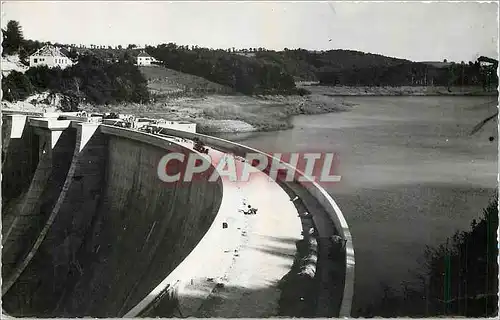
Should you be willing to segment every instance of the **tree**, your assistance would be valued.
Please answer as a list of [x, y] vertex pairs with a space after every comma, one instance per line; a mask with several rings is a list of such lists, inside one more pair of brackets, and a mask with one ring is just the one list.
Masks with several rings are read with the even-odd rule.
[[122, 63], [132, 63], [132, 64], [134, 63], [134, 59], [130, 53], [131, 52], [126, 51], [125, 52], [122, 57], [121, 62]]
[[16, 71], [12, 71], [7, 77], [2, 77], [2, 85], [3, 99], [11, 102], [25, 99], [34, 92], [34, 88], [29, 79], [25, 74]]
[[129, 44], [127, 48], [128, 49], [132, 49], [137, 48], [137, 45], [133, 44]]
[[[413, 293], [408, 294], [408, 284], [403, 284], [402, 289], [404, 295], [392, 296], [388, 300], [386, 295], [369, 310], [361, 310], [360, 316], [407, 317], [465, 316], [469, 318], [474, 317], [495, 317], [498, 312], [498, 266], [497, 262], [498, 252], [497, 234], [498, 224], [498, 196], [496, 193], [489, 205], [483, 210], [483, 214], [479, 221], [472, 220], [470, 230], [457, 232], [442, 244], [436, 247], [426, 247], [424, 254], [423, 271], [416, 272]], [[391, 288], [392, 293], [397, 291]]]
[[446, 63], [448, 62], [447, 59], [444, 59], [443, 62]]
[[29, 54], [25, 47], [21, 47], [19, 51], [19, 58], [22, 64], [29, 66]]
[[[473, 219], [470, 231], [458, 232], [444, 244], [435, 249], [428, 248], [426, 253], [428, 272], [430, 299], [434, 301], [437, 314], [463, 315], [469, 317], [490, 317], [497, 313], [498, 268], [497, 261], [498, 249], [496, 231], [498, 227], [498, 198], [496, 195], [484, 212], [479, 222]], [[451, 289], [443, 295], [443, 288]]]
[[73, 47], [67, 54], [68, 58], [72, 59], [73, 60], [77, 59], [78, 58], [78, 54], [77, 49], [76, 51]]
[[18, 21], [11, 20], [7, 23], [7, 27], [4, 34], [4, 39], [2, 45], [4, 54], [14, 54], [19, 52], [21, 46], [23, 41], [23, 36], [21, 27]]

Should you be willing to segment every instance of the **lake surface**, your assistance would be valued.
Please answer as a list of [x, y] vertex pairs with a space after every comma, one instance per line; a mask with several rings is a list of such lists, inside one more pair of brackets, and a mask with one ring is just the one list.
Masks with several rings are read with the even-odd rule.
[[[412, 272], [417, 271], [425, 246], [440, 244], [460, 229], [468, 229], [472, 219], [480, 217], [492, 196], [497, 185], [498, 160], [497, 122], [493, 121], [473, 136], [469, 134], [475, 125], [496, 111], [496, 97], [351, 97], [343, 99], [357, 105], [349, 112], [309, 116], [298, 116], [294, 118], [294, 129], [284, 131], [222, 136], [268, 152], [333, 151], [339, 153], [341, 182], [325, 187], [341, 208], [351, 229], [356, 258], [355, 297], [353, 311], [379, 301], [384, 283], [399, 290], [401, 282], [414, 280]], [[496, 139], [492, 142], [488, 141], [491, 136]]]

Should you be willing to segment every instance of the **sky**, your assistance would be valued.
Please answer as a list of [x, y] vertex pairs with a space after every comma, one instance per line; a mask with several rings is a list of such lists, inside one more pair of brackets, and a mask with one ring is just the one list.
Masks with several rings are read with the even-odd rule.
[[10, 20], [20, 21], [26, 39], [73, 44], [124, 45], [131, 43], [141, 46], [172, 42], [182, 45], [195, 45], [213, 48], [240, 48], [261, 47], [277, 50], [299, 48], [314, 50], [348, 49], [381, 54], [418, 61], [472, 61], [481, 55], [498, 57], [498, 4], [473, 2], [430, 2], [398, 2], [359, 3], [351, 2], [206, 2], [155, 2], [151, 1], [135, 2], [99, 2], [95, 1], [83, 2], [71, 1], [53, 2], [3, 1], [2, 6], [2, 28]]

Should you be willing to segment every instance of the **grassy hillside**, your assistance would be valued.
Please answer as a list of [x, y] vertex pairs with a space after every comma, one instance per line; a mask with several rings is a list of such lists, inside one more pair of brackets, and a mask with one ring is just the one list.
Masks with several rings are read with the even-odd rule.
[[142, 66], [138, 68], [148, 82], [148, 88], [154, 96], [169, 96], [181, 93], [200, 93], [204, 94], [209, 93], [228, 94], [235, 93], [232, 88], [215, 83], [201, 77], [177, 71], [160, 66], [153, 65], [151, 66]]

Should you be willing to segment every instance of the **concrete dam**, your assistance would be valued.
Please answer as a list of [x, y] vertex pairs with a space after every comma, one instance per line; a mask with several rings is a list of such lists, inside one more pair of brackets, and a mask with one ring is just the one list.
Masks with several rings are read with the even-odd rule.
[[[120, 121], [111, 122], [74, 113], [45, 114], [3, 110], [2, 116], [2, 314], [17, 317], [263, 317], [286, 316], [319, 317], [350, 317], [354, 278], [354, 251], [348, 226], [339, 208], [329, 194], [314, 181], [269, 182], [268, 172], [245, 161], [246, 154], [262, 152], [243, 145], [172, 126], [145, 126], [153, 130], [117, 125]], [[164, 156], [171, 153], [196, 157], [208, 169], [196, 174], [190, 181], [164, 182], [158, 176], [159, 164]], [[213, 159], [231, 155], [240, 158], [240, 165], [255, 173], [255, 179], [241, 184], [226, 181], [206, 155]], [[204, 143], [206, 154], [199, 152], [195, 142]], [[245, 211], [252, 206], [258, 209], [251, 215]], [[174, 169], [182, 173], [187, 169], [181, 166]]]

